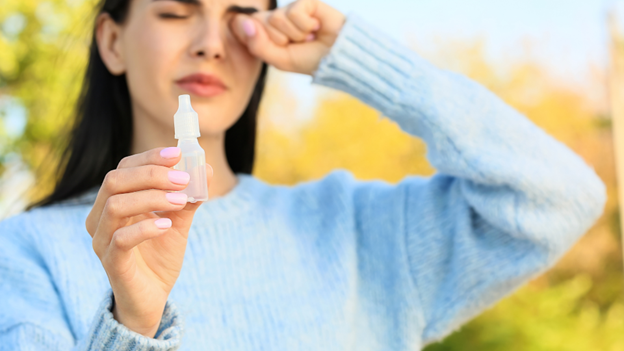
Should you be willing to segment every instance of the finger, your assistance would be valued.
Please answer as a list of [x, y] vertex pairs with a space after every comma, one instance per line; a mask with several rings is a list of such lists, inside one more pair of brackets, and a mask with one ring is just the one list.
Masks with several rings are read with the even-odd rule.
[[175, 211], [183, 209], [186, 205], [187, 201], [187, 195], [182, 193], [176, 193], [159, 190], [146, 190], [142, 191], [124, 194], [119, 194], [109, 197], [105, 205], [93, 239], [94, 248], [97, 247], [101, 248], [109, 245], [112, 235], [117, 229], [126, 225], [131, 217], [150, 212], [164, 211]]
[[317, 1], [295, 1], [286, 8], [286, 16], [299, 30], [305, 33], [308, 33], [319, 30], [321, 25], [320, 21], [314, 17]]
[[[169, 220], [169, 227], [174, 231], [171, 233], [176, 233], [187, 239], [189, 230], [193, 220], [194, 215], [196, 211], [203, 202], [190, 203], [189, 201], [182, 209], [175, 211], [161, 212], [155, 211], [161, 219], [165, 219]], [[102, 240], [94, 238], [93, 243], [93, 247], [98, 256], [104, 253], [108, 246], [110, 249], [112, 238], [108, 240], [102, 235]], [[210, 188], [210, 183], [214, 174], [213, 168], [208, 164], [206, 164], [206, 171], [208, 183], [208, 188]], [[135, 223], [127, 227], [131, 227], [142, 222], [156, 221], [160, 218], [154, 218]], [[122, 227], [113, 232], [113, 236], [120, 230], [126, 227]], [[159, 235], [155, 235], [148, 238], [154, 238]], [[158, 222], [153, 224], [158, 226]], [[138, 245], [140, 242], [134, 245], [134, 246]]]
[[[163, 218], [151, 218], [136, 223], [132, 225], [118, 229], [113, 235], [113, 238], [108, 246], [102, 248], [98, 254], [108, 274], [120, 278], [132, 271], [129, 266], [136, 265], [136, 261], [133, 258], [133, 249], [138, 245], [149, 240], [159, 238], [166, 234], [171, 234], [170, 228], [172, 223], [169, 219]], [[132, 277], [126, 277], [128, 280]], [[170, 261], [172, 259], [166, 258]]]
[[116, 230], [113, 235], [109, 246], [111, 250], [118, 250], [123, 252], [131, 250], [136, 246], [145, 241], [159, 236], [167, 232], [167, 229], [171, 228], [173, 222], [168, 218], [157, 218], [159, 219], [150, 218]]
[[156, 148], [140, 153], [124, 157], [118, 164], [117, 168], [128, 168], [151, 164], [155, 165], [159, 165], [167, 167], [172, 167], [179, 162], [181, 155], [181, 149], [177, 147], [159, 147], [161, 148]]
[[[158, 215], [162, 217], [166, 217], [172, 219], [173, 223], [173, 228], [177, 230], [181, 233], [188, 233], [188, 231], [192, 222], [194, 214], [197, 209], [203, 202], [199, 201], [195, 203], [188, 202], [184, 208], [178, 211], [169, 212], [165, 213], [158, 213]], [[206, 164], [206, 170], [209, 193], [210, 193], [210, 187], [214, 172], [212, 167], [208, 164]]]
[[[176, 147], [172, 147], [166, 148], [162, 147], [153, 149], [137, 154], [125, 157], [118, 164], [117, 169], [130, 168], [151, 164], [166, 167], [172, 167], [180, 161], [181, 155], [181, 150]], [[105, 203], [114, 192], [109, 192], [105, 186], [101, 186], [93, 206], [85, 222], [86, 229], [93, 238], [101, 213]]]
[[302, 31], [292, 23], [290, 19], [286, 15], [285, 10], [275, 10], [270, 12], [268, 16], [267, 21], [270, 26], [275, 28], [288, 37], [290, 41], [295, 42], [300, 42], [305, 40], [307, 33]]
[[99, 191], [86, 223], [89, 233], [94, 231], [101, 216], [102, 211], [109, 197], [117, 194], [134, 192], [143, 190], [154, 189], [177, 191], [183, 190], [189, 184], [190, 176], [188, 173], [168, 168], [163, 166], [151, 165], [129, 168], [124, 168], [113, 170], [107, 173]]
[[257, 12], [253, 15], [255, 19], [262, 23], [262, 27], [266, 32], [270, 40], [275, 44], [279, 46], [283, 47], [289, 44], [291, 40], [288, 36], [277, 28], [273, 26], [269, 23], [269, 19], [274, 11], [263, 11], [261, 12]]
[[289, 44], [290, 43], [290, 39], [284, 34], [277, 29], [269, 25], [270, 26], [265, 26], [265, 30], [266, 30], [268, 34], [270, 39], [276, 44], [283, 47]]
[[269, 63], [279, 69], [286, 70], [290, 67], [286, 67], [288, 58], [286, 48], [280, 46], [271, 40], [264, 25], [256, 16], [261, 16], [266, 15], [258, 12], [250, 16], [242, 14], [237, 14], [231, 22], [232, 30], [241, 43], [245, 45], [250, 53], [264, 61]]

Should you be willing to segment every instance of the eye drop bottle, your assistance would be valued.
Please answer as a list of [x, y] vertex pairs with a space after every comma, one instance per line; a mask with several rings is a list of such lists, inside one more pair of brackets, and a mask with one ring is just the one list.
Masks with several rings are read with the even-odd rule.
[[186, 188], [180, 191], [188, 195], [188, 202], [194, 203], [198, 201], [208, 201], [208, 196], [207, 177], [205, 163], [205, 152], [200, 146], [197, 139], [200, 135], [199, 128], [198, 115], [192, 108], [189, 94], [179, 95], [179, 106], [177, 111], [174, 116], [175, 137], [178, 141], [178, 146], [181, 150], [181, 159], [179, 163], [174, 166], [174, 169], [186, 172], [190, 175], [190, 180]]

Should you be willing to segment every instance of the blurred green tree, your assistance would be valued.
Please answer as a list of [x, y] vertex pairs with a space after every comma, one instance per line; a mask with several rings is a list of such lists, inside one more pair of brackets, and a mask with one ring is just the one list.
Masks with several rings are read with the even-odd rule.
[[[0, 10], [0, 97], [5, 103], [0, 105], [2, 121], [0, 129], [0, 165], [7, 155], [19, 154], [26, 165], [36, 173], [37, 181], [29, 196], [36, 198], [50, 191], [56, 175], [50, 172], [58, 160], [59, 150], [66, 140], [63, 136], [69, 129], [75, 103], [81, 83], [90, 40], [92, 19], [96, 2], [92, 0], [51, 0], [47, 1], [27, 0], [3, 0]], [[8, 135], [6, 125], [12, 111], [6, 107], [9, 100], [13, 106], [22, 106], [26, 112], [25, 128], [17, 135]]]

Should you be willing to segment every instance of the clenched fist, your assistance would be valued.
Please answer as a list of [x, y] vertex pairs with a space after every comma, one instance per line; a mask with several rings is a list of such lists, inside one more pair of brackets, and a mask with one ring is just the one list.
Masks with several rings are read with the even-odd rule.
[[239, 41], [246, 45], [250, 53], [268, 64], [285, 71], [311, 75], [317, 68], [322, 57], [326, 55], [334, 43], [345, 21], [345, 16], [337, 10], [318, 0], [297, 0], [289, 5], [269, 11], [256, 12], [250, 15], [244, 14], [238, 14], [231, 22], [232, 29]]

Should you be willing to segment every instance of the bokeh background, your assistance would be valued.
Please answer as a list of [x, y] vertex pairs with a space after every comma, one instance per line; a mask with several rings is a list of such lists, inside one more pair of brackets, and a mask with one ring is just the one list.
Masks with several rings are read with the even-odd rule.
[[[513, 1], [487, 0], [327, 0], [329, 4], [345, 13], [354, 12], [442, 68], [461, 72], [485, 85], [553, 136], [582, 156], [607, 185], [609, 198], [603, 215], [596, 224], [552, 270], [528, 283], [441, 342], [427, 347], [428, 351], [454, 350], [605, 351], [624, 350], [624, 287], [617, 181], [613, 141], [613, 106], [624, 101], [614, 101], [612, 87], [624, 84], [613, 63], [624, 59], [624, 7], [619, 0], [535, 0]], [[68, 128], [86, 62], [95, 0], [0, 0], [0, 219], [22, 211], [25, 204], [48, 193], [56, 176], [53, 171]], [[335, 168], [347, 168], [359, 179], [383, 179], [394, 184], [409, 174], [431, 175], [435, 172], [425, 157], [426, 144], [408, 135], [376, 111], [345, 94], [311, 84], [311, 77], [270, 70], [266, 96], [261, 107], [255, 176], [273, 184], [291, 184], [320, 178]], [[279, 1], [280, 7], [291, 1]]]

